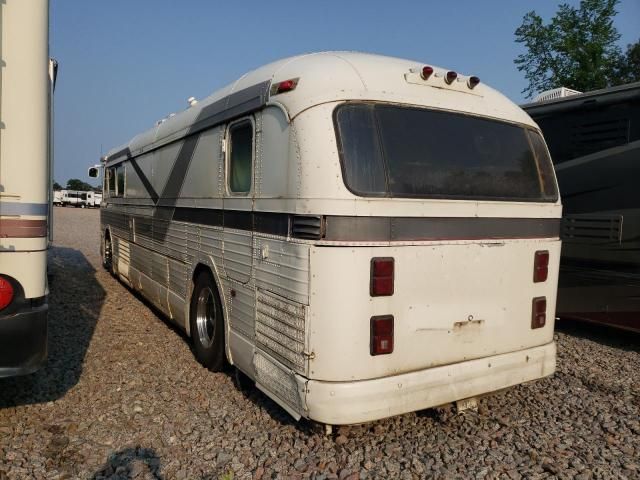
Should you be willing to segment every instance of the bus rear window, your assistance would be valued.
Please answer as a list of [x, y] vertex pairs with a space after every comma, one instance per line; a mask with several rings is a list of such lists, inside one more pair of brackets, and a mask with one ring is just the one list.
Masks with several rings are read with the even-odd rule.
[[338, 107], [334, 114], [345, 184], [354, 193], [361, 196], [371, 196], [532, 201], [556, 201], [557, 195], [552, 166], [542, 139], [537, 133], [519, 126], [498, 121], [467, 115], [426, 109], [383, 104], [347, 103]]

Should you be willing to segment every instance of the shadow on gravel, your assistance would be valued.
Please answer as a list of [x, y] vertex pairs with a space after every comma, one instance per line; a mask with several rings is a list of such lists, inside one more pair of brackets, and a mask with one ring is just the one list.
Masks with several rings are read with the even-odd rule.
[[124, 449], [110, 455], [105, 463], [91, 478], [91, 480], [103, 480], [115, 478], [121, 480], [137, 478], [151, 478], [155, 480], [162, 480], [165, 478], [160, 474], [161, 462], [154, 449], [138, 447]]
[[42, 369], [31, 375], [0, 379], [0, 408], [53, 401], [61, 397], [79, 381], [86, 352], [90, 343], [105, 297], [105, 291], [96, 279], [95, 270], [80, 251], [63, 247], [54, 247], [49, 251], [48, 262], [49, 279], [48, 360]]
[[556, 322], [556, 330], [572, 336], [587, 339], [608, 346], [628, 351], [640, 352], [640, 334], [616, 328], [601, 324], [597, 324], [583, 321], [564, 318]]

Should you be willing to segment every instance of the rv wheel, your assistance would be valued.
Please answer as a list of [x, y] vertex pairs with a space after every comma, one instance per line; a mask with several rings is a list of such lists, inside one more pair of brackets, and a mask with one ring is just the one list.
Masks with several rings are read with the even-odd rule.
[[113, 273], [112, 256], [112, 246], [109, 233], [107, 233], [104, 240], [103, 247], [102, 255], [103, 265], [106, 270]]
[[221, 302], [212, 278], [208, 272], [201, 272], [196, 279], [190, 307], [190, 323], [191, 335], [195, 356], [202, 365], [215, 372], [222, 370], [224, 363], [224, 326]]

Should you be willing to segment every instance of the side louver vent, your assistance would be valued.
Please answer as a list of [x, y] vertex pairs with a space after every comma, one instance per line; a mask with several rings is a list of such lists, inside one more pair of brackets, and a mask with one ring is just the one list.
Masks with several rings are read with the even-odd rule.
[[292, 236], [296, 238], [307, 239], [321, 239], [324, 235], [324, 222], [322, 216], [308, 215], [294, 215], [292, 221]]

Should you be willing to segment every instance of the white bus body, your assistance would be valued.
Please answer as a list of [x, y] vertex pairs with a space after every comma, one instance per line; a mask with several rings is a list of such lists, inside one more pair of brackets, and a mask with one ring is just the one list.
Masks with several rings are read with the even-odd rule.
[[555, 368], [554, 315], [560, 247], [559, 228], [561, 209], [552, 167], [538, 127], [520, 108], [473, 77], [458, 76], [408, 60], [348, 52], [328, 52], [285, 59], [257, 69], [178, 114], [168, 117], [103, 158], [105, 202], [101, 212], [103, 262], [124, 282], [139, 291], [192, 337], [197, 358], [214, 371], [226, 359], [296, 418], [304, 417], [328, 424], [360, 423], [474, 397], [552, 374]]
[[39, 368], [46, 359], [47, 345], [47, 297], [48, 291], [46, 273], [51, 176], [50, 150], [51, 100], [55, 66], [48, 56], [48, 0], [6, 0], [0, 3], [0, 54], [1, 58], [0, 79], [0, 330], [0, 377], [30, 373]]
[[61, 206], [62, 204], [63, 196], [63, 192], [60, 190], [56, 190], [54, 191], [53, 192], [53, 197], [52, 201], [53, 205], [57, 206]]

